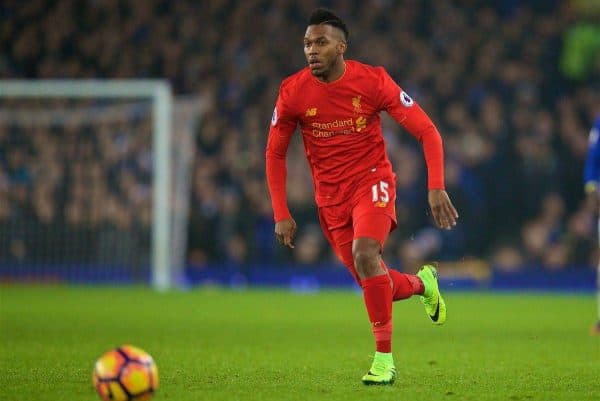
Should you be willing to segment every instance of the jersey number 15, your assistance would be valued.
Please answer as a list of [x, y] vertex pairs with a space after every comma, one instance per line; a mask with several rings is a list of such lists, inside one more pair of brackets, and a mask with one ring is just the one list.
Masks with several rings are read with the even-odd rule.
[[386, 181], [381, 181], [377, 184], [372, 185], [372, 201], [375, 202], [389, 202], [390, 198], [389, 197], [389, 193], [388, 191], [389, 185]]

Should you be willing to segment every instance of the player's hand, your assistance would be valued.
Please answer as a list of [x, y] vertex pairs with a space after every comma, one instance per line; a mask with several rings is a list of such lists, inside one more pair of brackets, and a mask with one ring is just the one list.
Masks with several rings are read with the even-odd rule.
[[598, 196], [599, 196], [597, 192], [589, 192], [587, 193], [586, 194], [585, 202], [584, 204], [587, 209], [595, 215], [598, 214], [599, 210], [600, 200], [599, 202]]
[[430, 190], [428, 194], [428, 200], [435, 223], [439, 228], [450, 230], [457, 224], [458, 214], [445, 190], [435, 189], [437, 190]]
[[292, 249], [294, 248], [293, 241], [297, 229], [297, 225], [294, 219], [290, 217], [290, 218], [280, 221], [275, 224], [275, 234], [276, 238], [279, 243], [288, 247]]

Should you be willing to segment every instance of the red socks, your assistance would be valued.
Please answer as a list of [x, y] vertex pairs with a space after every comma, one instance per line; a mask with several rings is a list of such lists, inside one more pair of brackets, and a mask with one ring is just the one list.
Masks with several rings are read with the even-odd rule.
[[387, 268], [388, 272], [393, 284], [393, 301], [405, 299], [415, 295], [422, 295], [424, 291], [424, 287], [423, 283], [419, 277], [415, 275], [405, 274], [393, 269]]
[[423, 294], [424, 290], [424, 285], [420, 278], [415, 275], [405, 274], [393, 269], [388, 269], [382, 261], [382, 266], [387, 269], [387, 274], [376, 276], [361, 280], [361, 284], [365, 303], [375, 339], [376, 343], [376, 349], [378, 352], [387, 353], [391, 352], [392, 322], [392, 302], [398, 300], [405, 299], [415, 295]]
[[376, 351], [386, 353], [391, 352], [392, 319], [392, 283], [387, 273], [362, 280], [363, 295], [369, 318], [376, 341]]

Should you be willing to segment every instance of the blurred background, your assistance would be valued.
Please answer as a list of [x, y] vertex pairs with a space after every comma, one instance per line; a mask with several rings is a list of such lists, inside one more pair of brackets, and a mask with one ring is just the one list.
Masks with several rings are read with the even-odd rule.
[[[299, 228], [293, 252], [274, 242], [272, 214], [264, 175], [264, 152], [271, 114], [281, 80], [305, 66], [302, 41], [309, 15], [316, 6], [328, 6], [346, 22], [350, 31], [348, 58], [386, 67], [393, 78], [428, 112], [444, 138], [447, 189], [462, 217], [453, 232], [435, 230], [427, 210], [426, 173], [420, 145], [389, 118], [383, 119], [387, 150], [397, 175], [397, 230], [390, 235], [384, 255], [388, 265], [413, 273], [422, 261], [439, 260], [445, 281], [455, 286], [593, 289], [597, 257], [597, 203], [584, 195], [582, 178], [588, 135], [595, 115], [600, 115], [600, 1], [591, 0], [380, 0], [362, 1], [220, 0], [204, 1], [128, 0], [4, 0], [0, 6], [0, 79], [165, 79], [173, 91], [173, 208], [177, 210], [174, 250], [180, 256], [175, 280], [182, 284], [217, 282], [230, 285], [265, 284], [310, 289], [323, 285], [349, 285], [353, 281], [331, 252], [318, 226], [311, 179], [298, 134], [288, 154], [288, 201]], [[137, 281], [149, 279], [152, 249], [152, 177], [154, 173], [151, 104], [143, 99], [0, 98], [0, 279], [4, 281]]]

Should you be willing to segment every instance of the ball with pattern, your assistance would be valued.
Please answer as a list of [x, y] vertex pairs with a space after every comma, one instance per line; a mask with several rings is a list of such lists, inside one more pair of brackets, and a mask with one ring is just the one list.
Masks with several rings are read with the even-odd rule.
[[158, 374], [157, 367], [151, 355], [139, 348], [129, 345], [124, 345], [104, 353], [95, 363], [93, 374], [93, 385], [103, 401], [149, 401], [158, 387]]

